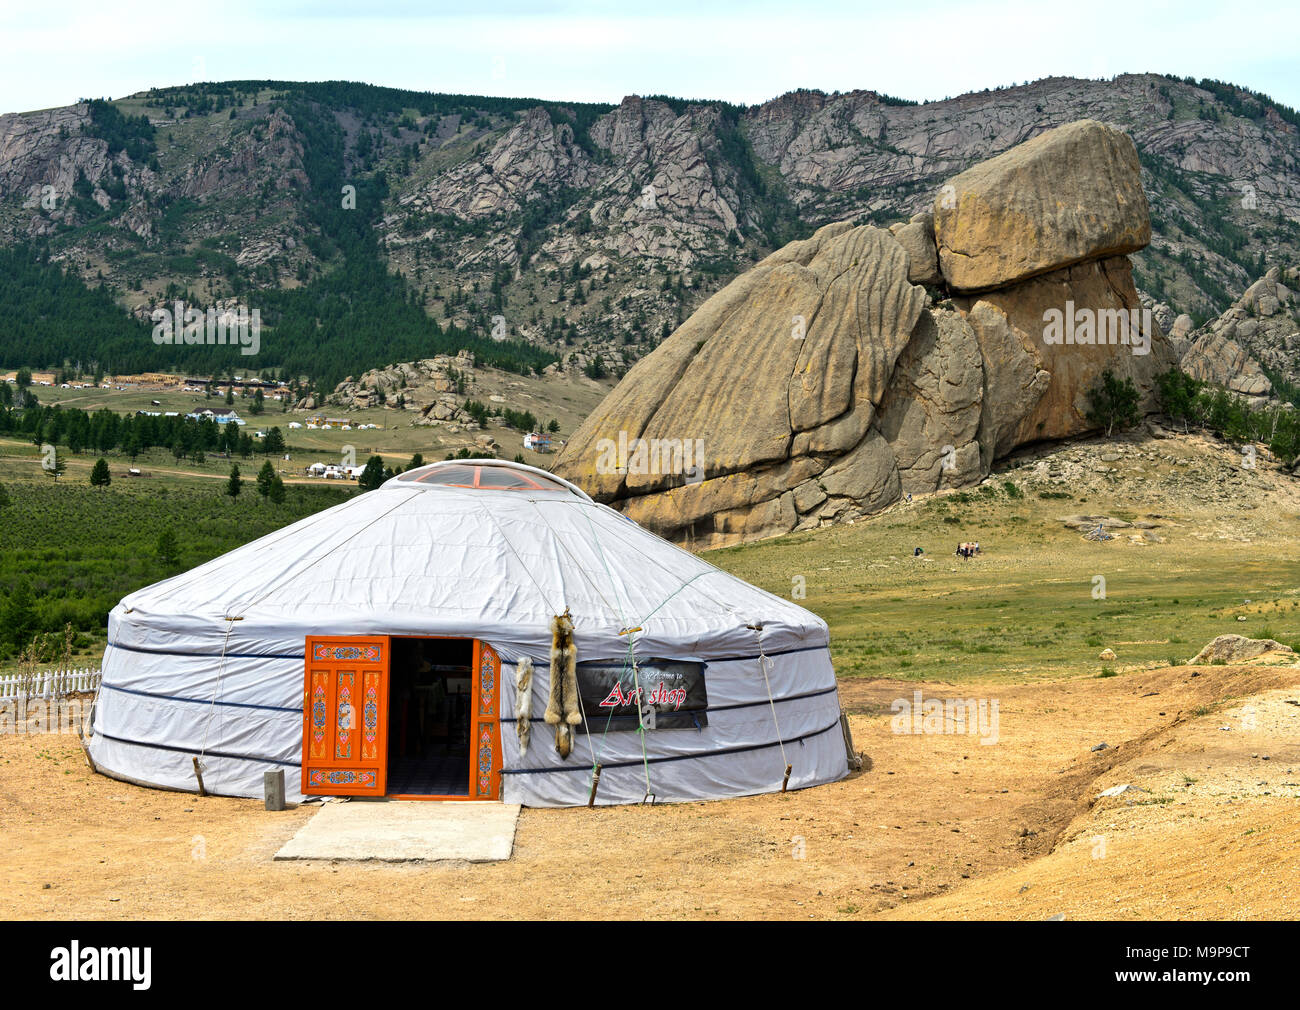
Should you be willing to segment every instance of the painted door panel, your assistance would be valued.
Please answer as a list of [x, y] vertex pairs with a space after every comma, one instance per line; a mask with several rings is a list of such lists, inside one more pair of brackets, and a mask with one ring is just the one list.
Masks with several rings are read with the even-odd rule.
[[390, 642], [386, 636], [331, 636], [306, 638], [303, 751], [301, 789], [305, 795], [344, 795], [383, 796], [386, 788]]
[[500, 725], [500, 695], [501, 661], [494, 649], [486, 643], [474, 640], [471, 722], [471, 742], [469, 796], [473, 799], [498, 799], [500, 794], [501, 748]]

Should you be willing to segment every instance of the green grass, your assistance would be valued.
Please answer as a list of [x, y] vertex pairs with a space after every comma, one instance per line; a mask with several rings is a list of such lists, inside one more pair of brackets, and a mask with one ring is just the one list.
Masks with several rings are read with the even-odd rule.
[[[76, 660], [97, 664], [102, 653], [108, 611], [126, 594], [197, 565], [274, 530], [344, 500], [349, 492], [338, 486], [288, 486], [286, 501], [278, 507], [257, 495], [253, 478], [258, 464], [240, 467], [245, 479], [242, 494], [234, 501], [222, 493], [222, 482], [164, 478], [141, 482], [115, 478], [109, 489], [91, 488], [86, 479], [66, 475], [57, 483], [46, 477], [26, 477], [7, 466], [0, 475], [9, 503], [0, 508], [0, 526], [5, 531], [0, 547], [0, 669], [35, 632], [58, 632], [69, 622], [78, 634]], [[15, 627], [12, 596], [21, 583], [30, 588], [31, 608], [27, 622]], [[157, 540], [163, 528], [174, 531], [179, 551], [175, 564], [164, 563], [157, 554]]]
[[[1105, 666], [1120, 676], [1130, 667], [1180, 665], [1216, 634], [1247, 631], [1234, 619], [1249, 596], [1252, 610], [1269, 609], [1267, 629], [1279, 640], [1300, 638], [1300, 616], [1294, 606], [1300, 578], [1300, 543], [1291, 535], [1246, 549], [1237, 543], [1193, 539], [1170, 530], [1167, 544], [1139, 547], [1122, 542], [1089, 543], [1054, 519], [1072, 508], [1033, 496], [992, 498], [964, 491], [857, 524], [709, 552], [707, 560], [788, 600], [794, 576], [804, 576], [807, 596], [797, 601], [823, 618], [830, 627], [833, 659], [839, 676], [954, 681], [982, 678], [1017, 680], [1105, 675], [1097, 653], [1110, 646], [1118, 656]], [[959, 540], [980, 540], [984, 556], [966, 562], [951, 555]], [[1092, 599], [1093, 577], [1099, 574], [1106, 578], [1106, 599]], [[923, 558], [911, 557], [918, 544], [926, 550]], [[1168, 515], [1171, 510], [1152, 502], [1152, 509]]]

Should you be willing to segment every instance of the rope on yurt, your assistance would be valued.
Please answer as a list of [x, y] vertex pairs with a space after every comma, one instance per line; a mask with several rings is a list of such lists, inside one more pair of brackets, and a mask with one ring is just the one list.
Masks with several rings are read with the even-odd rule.
[[[612, 604], [595, 581], [589, 577], [584, 567], [574, 555], [535, 500], [530, 500], [539, 517], [551, 533], [554, 541], [573, 563], [574, 569], [585, 578], [605, 605], [620, 621], [620, 634], [628, 633], [629, 626], [619, 601], [618, 586], [606, 559], [598, 537], [585, 512], [583, 516], [591, 533], [592, 544], [613, 590], [612, 594], [616, 602]], [[601, 760], [581, 695], [579, 691], [579, 702], [585, 725], [588, 729], [587, 737], [592, 759], [591, 795], [594, 796], [600, 774]], [[644, 735], [644, 727], [638, 705], [638, 729], [647, 787], [643, 802], [652, 796], [648, 771], [648, 757]], [[634, 686], [639, 689], [639, 674], [630, 638], [628, 655], [624, 662], [623, 673], [632, 666]], [[613, 713], [612, 707], [600, 738], [602, 746], [612, 723]]]
[[786, 791], [792, 770], [792, 766], [787, 759], [768, 674], [769, 661], [765, 654], [762, 637], [763, 625], [760, 621], [746, 625], [749, 629], [754, 631], [758, 643], [760, 667], [763, 674], [779, 745], [784, 769], [784, 776], [782, 786], [782, 793]]
[[[620, 623], [620, 635], [628, 634], [628, 650], [624, 665], [625, 672], [630, 664], [633, 675], [634, 695], [637, 701], [638, 735], [642, 756], [646, 788], [642, 802], [654, 802], [655, 797], [650, 780], [639, 676], [639, 666], [635, 652], [636, 632], [641, 631], [641, 621], [634, 627], [628, 623], [620, 605], [612, 606], [596, 584], [592, 583], [594, 589], [606, 605], [618, 615]], [[618, 586], [589, 516], [585, 511], [581, 514], [588, 525], [593, 545], [612, 588], [615, 601], [619, 599]], [[576, 569], [585, 575], [585, 571], [575, 558], [534, 500], [534, 506], [556, 541], [573, 561]], [[583, 714], [584, 724], [588, 726], [588, 740], [593, 759], [592, 776], [593, 795], [596, 786], [600, 764], [598, 755], [591, 739], [590, 724], [586, 722], [585, 708]], [[612, 722], [613, 712], [612, 707], [601, 738], [602, 744]]]
[[222, 695], [224, 680], [224, 669], [229, 640], [235, 622], [244, 619], [240, 617], [225, 616], [227, 626], [220, 656], [216, 687], [209, 708], [208, 718], [205, 722], [203, 742], [199, 754], [193, 758], [194, 771], [198, 783], [200, 795], [206, 795], [202, 772], [203, 767], [202, 760], [206, 752], [211, 722], [215, 712], [217, 701]]
[[[620, 609], [620, 635], [626, 634], [628, 638], [628, 652], [625, 661], [624, 670], [630, 665], [633, 673], [634, 695], [637, 707], [638, 735], [643, 763], [643, 770], [646, 788], [642, 803], [650, 802], [652, 806], [656, 798], [650, 781], [646, 740], [646, 732], [642, 702], [642, 692], [639, 677], [639, 669], [635, 649], [637, 632], [641, 632], [645, 620], [637, 622], [635, 626], [628, 624]], [[592, 536], [592, 541], [612, 586], [616, 584], [598, 537], [590, 521], [590, 517], [584, 510], [583, 515]], [[595, 782], [596, 768], [593, 768], [593, 783]], [[610, 721], [614, 713], [611, 708]], [[609, 720], [605, 730], [608, 732]]]
[[[554, 542], [570, 559], [576, 572], [583, 577], [592, 589], [610, 611], [619, 618], [620, 626], [624, 626], [624, 620], [621, 607], [611, 603], [602, 592], [598, 583], [591, 579], [589, 575], [570, 550], [538, 505], [537, 501], [529, 499], [542, 522], [546, 525], [551, 534]], [[599, 553], [599, 543], [595, 538], [593, 529], [593, 540], [596, 544]], [[607, 576], [610, 569], [605, 565]], [[604, 565], [603, 553], [601, 555], [602, 564]], [[610, 575], [611, 586], [614, 580]]]
[[537, 588], [547, 609], [554, 614], [562, 613], [559, 609], [555, 608], [545, 590], [533, 575], [531, 570], [490, 511], [482, 503], [478, 503], [480, 510], [496, 528], [501, 537], [514, 555], [521, 568]]
[[645, 737], [646, 733], [641, 685], [639, 679], [639, 666], [635, 652], [636, 630], [626, 629], [628, 636], [628, 656], [633, 671], [634, 693], [636, 700], [638, 724], [638, 734], [641, 748], [646, 789], [642, 803], [650, 802], [653, 806], [655, 796], [652, 789], [649, 775], [647, 750]]
[[[758, 642], [760, 667], [763, 673], [766, 688], [784, 768], [782, 792], [787, 791], [788, 783], [792, 773], [792, 766], [787, 757], [776, 711], [774, 699], [770, 683], [769, 670], [770, 660], [766, 656], [761, 633], [764, 625], [760, 622], [756, 621], [745, 626], [754, 631]], [[683, 582], [681, 586], [661, 602], [643, 621], [651, 616], [668, 603], [671, 599], [701, 576], [715, 572], [716, 568], [711, 568]], [[717, 598], [695, 586], [695, 591], [716, 604], [721, 608], [739, 617], [738, 612], [723, 600]], [[631, 549], [646, 557], [633, 546], [629, 545]], [[646, 559], [658, 565], [654, 559]]]

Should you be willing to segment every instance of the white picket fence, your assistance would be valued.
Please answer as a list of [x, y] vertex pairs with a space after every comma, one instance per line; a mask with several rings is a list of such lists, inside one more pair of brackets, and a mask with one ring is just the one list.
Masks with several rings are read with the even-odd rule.
[[25, 689], [23, 678], [19, 674], [0, 675], [0, 700], [21, 698], [25, 695], [29, 698], [56, 698], [75, 693], [97, 691], [101, 680], [101, 670], [84, 668], [67, 670], [49, 670], [36, 674], [32, 680], [29, 688]]

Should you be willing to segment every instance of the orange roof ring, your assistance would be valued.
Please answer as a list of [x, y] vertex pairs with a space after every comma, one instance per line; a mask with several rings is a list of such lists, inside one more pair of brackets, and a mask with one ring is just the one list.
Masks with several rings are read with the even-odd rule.
[[522, 464], [506, 462], [494, 459], [445, 460], [399, 474], [395, 481], [486, 490], [508, 490], [542, 492], [567, 492], [588, 501], [589, 497], [576, 486], [543, 470]]

